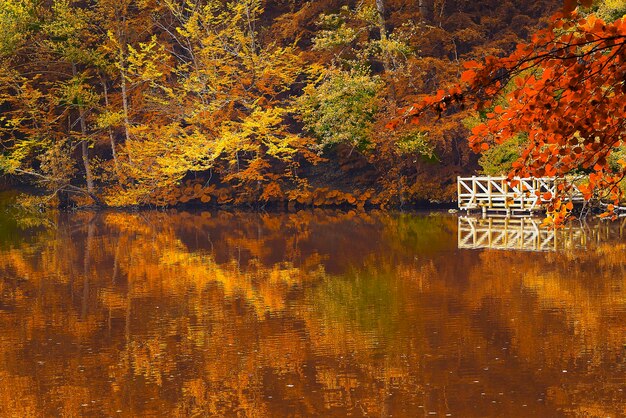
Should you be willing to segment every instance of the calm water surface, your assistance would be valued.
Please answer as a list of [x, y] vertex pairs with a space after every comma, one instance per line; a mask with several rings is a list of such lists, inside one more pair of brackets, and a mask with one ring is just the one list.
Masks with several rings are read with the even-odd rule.
[[[564, 231], [542, 252], [527, 251], [524, 245], [512, 252], [481, 247], [497, 247], [497, 224], [490, 240], [480, 242], [479, 227], [471, 243], [461, 233], [466, 222], [449, 215], [321, 212], [282, 214], [156, 212], [51, 214], [46, 217], [0, 214], [0, 417], [60, 416], [154, 416], [313, 417], [318, 416], [435, 417], [617, 417], [626, 414], [626, 239], [620, 240], [620, 224]], [[532, 226], [521, 234], [532, 245]], [[518, 238], [505, 234], [509, 243]]]

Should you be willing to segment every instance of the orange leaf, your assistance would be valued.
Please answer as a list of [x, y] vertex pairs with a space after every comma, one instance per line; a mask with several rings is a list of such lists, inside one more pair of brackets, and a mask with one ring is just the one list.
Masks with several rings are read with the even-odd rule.
[[391, 130], [395, 130], [397, 126], [400, 122], [400, 120], [399, 119], [395, 119], [389, 122], [385, 125], [386, 128]]
[[463, 67], [467, 69], [477, 68], [481, 66], [480, 65], [477, 61], [467, 61], [463, 63]]
[[465, 82], [470, 83], [475, 79], [476, 75], [475, 71], [469, 70], [468, 71], [464, 71], [461, 76], [461, 81]]

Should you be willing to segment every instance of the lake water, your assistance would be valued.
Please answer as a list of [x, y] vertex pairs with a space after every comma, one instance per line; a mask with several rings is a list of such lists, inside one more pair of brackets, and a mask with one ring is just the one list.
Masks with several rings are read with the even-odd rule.
[[483, 223], [447, 214], [346, 213], [321, 211], [284, 214], [157, 212], [146, 211], [33, 215], [0, 214], [0, 416], [160, 416], [313, 417], [317, 416], [436, 417], [614, 417], [626, 414], [626, 238], [623, 223], [577, 226], [553, 234], [536, 230], [530, 221], [502, 235], [502, 222]]

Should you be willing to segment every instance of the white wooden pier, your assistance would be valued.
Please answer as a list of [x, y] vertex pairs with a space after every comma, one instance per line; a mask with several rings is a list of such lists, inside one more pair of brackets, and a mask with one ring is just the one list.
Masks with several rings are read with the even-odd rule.
[[[507, 177], [473, 176], [471, 177], [457, 177], [458, 203], [458, 209], [469, 212], [473, 210], [481, 210], [484, 215], [490, 212], [498, 212], [508, 215], [523, 214], [531, 214], [544, 209], [543, 204], [549, 201], [543, 198], [548, 192], [552, 197], [556, 194], [558, 185], [566, 180], [552, 177], [538, 178], [514, 178], [511, 182]], [[567, 198], [571, 201], [576, 202], [584, 201], [582, 195], [577, 188], [573, 187]]]

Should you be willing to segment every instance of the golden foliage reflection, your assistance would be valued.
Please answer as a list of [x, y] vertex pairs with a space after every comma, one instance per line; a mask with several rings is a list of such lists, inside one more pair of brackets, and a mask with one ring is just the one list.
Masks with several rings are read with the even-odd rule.
[[25, 229], [22, 240], [4, 242], [0, 247], [0, 416], [253, 416], [413, 416], [433, 413], [456, 416], [613, 416], [625, 413], [626, 278], [623, 263], [626, 247], [623, 241], [599, 242], [587, 248], [549, 253], [458, 250], [456, 245], [457, 217], [318, 211], [287, 214], [152, 212], [126, 213], [120, 212], [57, 214], [53, 228]]

